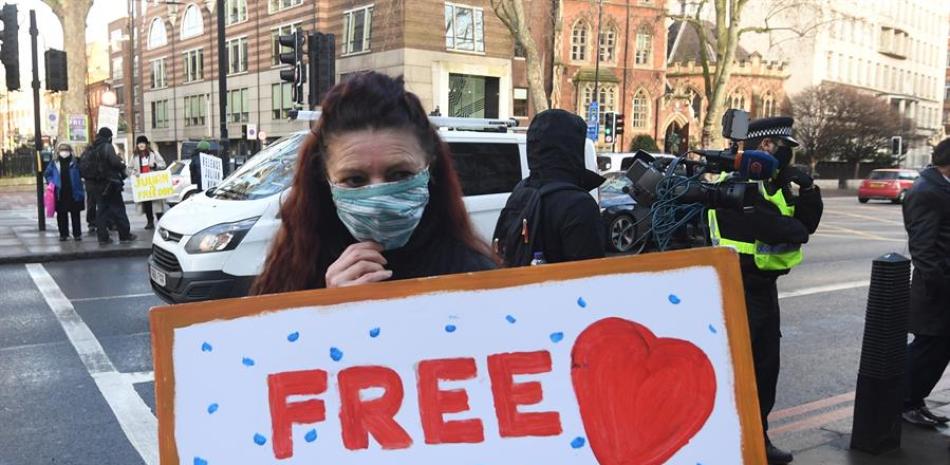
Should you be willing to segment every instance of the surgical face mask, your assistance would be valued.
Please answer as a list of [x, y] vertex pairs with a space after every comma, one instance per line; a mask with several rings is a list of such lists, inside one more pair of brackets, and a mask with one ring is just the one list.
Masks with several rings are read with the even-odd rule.
[[66, 158], [70, 156], [72, 154], [68, 151], [62, 150], [58, 152], [59, 157], [62, 158]]
[[428, 185], [430, 176], [428, 168], [411, 177], [401, 181], [371, 185], [358, 188], [349, 188], [331, 184], [332, 197], [340, 219], [357, 241], [374, 241], [382, 245], [385, 250], [397, 249], [406, 245], [420, 221], [429, 200], [429, 192]]

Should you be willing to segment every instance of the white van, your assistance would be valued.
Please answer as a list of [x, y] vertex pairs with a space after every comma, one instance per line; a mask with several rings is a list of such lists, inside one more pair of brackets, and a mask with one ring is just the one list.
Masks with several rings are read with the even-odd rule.
[[[270, 244], [280, 226], [279, 207], [292, 182], [299, 148], [308, 132], [301, 131], [270, 145], [229, 176], [215, 189], [192, 196], [163, 215], [154, 234], [152, 254], [149, 259], [149, 275], [153, 291], [166, 302], [175, 303], [244, 296], [263, 266]], [[477, 232], [487, 241], [491, 238], [498, 216], [514, 186], [529, 174], [526, 155], [525, 134], [508, 130], [500, 133], [494, 125], [492, 130], [482, 131], [440, 129], [440, 135], [450, 146], [463, 191], [465, 204]], [[585, 155], [587, 168], [596, 171], [596, 152], [593, 144], [588, 140]], [[440, 118], [440, 120], [455, 120], [459, 118]]]

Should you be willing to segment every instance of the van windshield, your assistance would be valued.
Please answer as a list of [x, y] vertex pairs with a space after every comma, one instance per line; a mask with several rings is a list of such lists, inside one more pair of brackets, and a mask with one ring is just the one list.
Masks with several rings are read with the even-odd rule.
[[255, 200], [281, 193], [291, 185], [299, 148], [302, 143], [306, 133], [300, 133], [283, 138], [251, 158], [236, 171], [229, 176], [219, 185], [208, 193], [209, 197], [224, 200]]

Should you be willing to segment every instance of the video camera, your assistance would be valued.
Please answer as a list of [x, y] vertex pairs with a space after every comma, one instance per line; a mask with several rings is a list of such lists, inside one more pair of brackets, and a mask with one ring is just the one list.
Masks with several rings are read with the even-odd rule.
[[[731, 209], [739, 211], [751, 210], [758, 188], [756, 181], [770, 179], [778, 168], [779, 162], [767, 152], [743, 149], [748, 134], [749, 118], [747, 111], [729, 108], [722, 118], [722, 136], [730, 141], [729, 147], [723, 150], [697, 149], [673, 158], [657, 158], [643, 151], [638, 151], [626, 175], [632, 182], [632, 187], [628, 192], [640, 206], [650, 207], [651, 228], [659, 248], [664, 251], [670, 244], [674, 235], [686, 231], [686, 236], [696, 236], [698, 230], [704, 228], [701, 216], [705, 209]], [[706, 177], [731, 173], [730, 177], [711, 183]]]

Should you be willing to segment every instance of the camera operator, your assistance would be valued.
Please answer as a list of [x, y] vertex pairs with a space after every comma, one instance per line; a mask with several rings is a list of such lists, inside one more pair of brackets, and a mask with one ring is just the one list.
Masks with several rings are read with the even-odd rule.
[[[799, 145], [792, 135], [793, 117], [774, 117], [755, 120], [750, 123], [745, 148], [766, 151], [779, 161], [779, 170], [773, 179], [758, 182], [758, 189], [751, 212], [722, 209], [708, 210], [710, 235], [714, 245], [733, 247], [739, 252], [750, 331], [752, 350], [763, 429], [766, 433], [766, 449], [769, 464], [786, 464], [792, 461], [792, 454], [773, 446], [767, 435], [768, 424], [767, 418], [775, 403], [780, 360], [780, 313], [776, 283], [778, 277], [786, 274], [803, 260], [802, 246], [817, 229], [823, 209], [820, 191], [810, 176], [790, 164], [793, 148]], [[726, 175], [722, 175], [718, 183], [730, 178]]]

